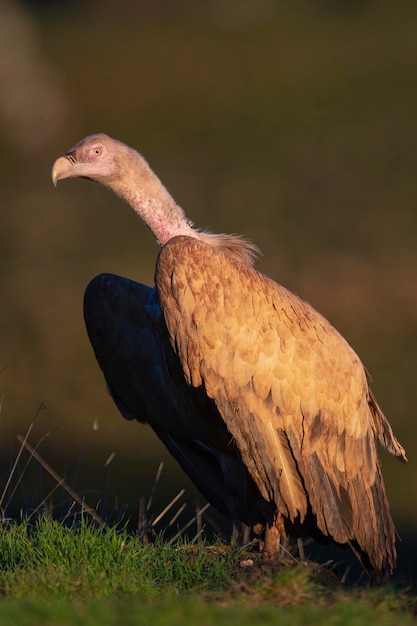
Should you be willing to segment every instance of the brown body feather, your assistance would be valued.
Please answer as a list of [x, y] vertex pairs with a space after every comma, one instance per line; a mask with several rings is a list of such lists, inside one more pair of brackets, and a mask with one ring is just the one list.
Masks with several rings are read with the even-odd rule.
[[364, 368], [356, 354], [339, 333], [307, 303], [246, 264], [241, 263], [227, 254], [193, 238], [177, 237], [165, 245], [158, 258], [156, 280], [161, 305], [174, 349], [178, 353], [188, 382], [195, 387], [203, 385], [209, 397], [213, 399], [240, 451], [244, 462], [265, 500], [275, 502], [279, 513], [293, 523], [303, 523], [310, 507], [316, 519], [319, 530], [341, 544], [356, 542], [376, 569], [395, 565], [395, 531], [390, 514], [374, 440], [375, 433], [384, 445], [402, 461], [406, 456], [370, 393]]

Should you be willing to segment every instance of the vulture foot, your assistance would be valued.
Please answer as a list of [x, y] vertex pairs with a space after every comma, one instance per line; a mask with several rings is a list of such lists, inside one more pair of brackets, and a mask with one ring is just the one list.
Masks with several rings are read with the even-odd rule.
[[270, 559], [281, 555], [281, 549], [286, 542], [286, 535], [282, 519], [279, 515], [272, 525], [267, 524], [265, 528], [263, 540], [260, 544], [262, 555], [265, 559]]

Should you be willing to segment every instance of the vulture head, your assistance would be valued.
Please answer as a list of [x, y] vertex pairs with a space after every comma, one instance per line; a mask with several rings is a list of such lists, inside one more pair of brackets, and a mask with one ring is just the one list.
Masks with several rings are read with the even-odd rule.
[[138, 153], [119, 141], [111, 138], [105, 134], [99, 133], [88, 136], [74, 145], [65, 155], [58, 158], [53, 165], [52, 178], [55, 187], [60, 179], [80, 177], [93, 180], [107, 186], [111, 187], [121, 178], [121, 172], [128, 170], [130, 161], [135, 161], [136, 167]]

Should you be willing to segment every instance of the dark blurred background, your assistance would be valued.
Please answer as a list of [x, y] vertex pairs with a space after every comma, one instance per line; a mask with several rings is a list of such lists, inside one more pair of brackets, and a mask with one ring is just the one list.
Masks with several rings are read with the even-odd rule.
[[[106, 190], [82, 179], [63, 183], [55, 191], [50, 180], [51, 163], [81, 137], [101, 130], [140, 150], [196, 225], [221, 232], [238, 232], [255, 241], [264, 252], [257, 267], [310, 301], [346, 336], [374, 377], [373, 389], [411, 461], [405, 468], [381, 453], [392, 512], [402, 538], [400, 567], [414, 567], [407, 559], [417, 532], [417, 439], [415, 431], [417, 336], [417, 3], [413, 0], [284, 0], [204, 0], [198, 1], [64, 0], [2, 1], [0, 9], [0, 318], [1, 322], [0, 383], [3, 405], [0, 417], [1, 489], [19, 446], [15, 435], [26, 430], [41, 403], [45, 403], [31, 434], [32, 446], [49, 431], [38, 452], [88, 500], [111, 498], [111, 508], [136, 516], [140, 497], [148, 495], [160, 460], [167, 462], [157, 490], [162, 503], [185, 486], [191, 512], [198, 495], [148, 428], [122, 420], [107, 394], [82, 323], [82, 299], [85, 286], [96, 273], [110, 271], [151, 284], [158, 249], [152, 237], [131, 211]], [[46, 497], [40, 479], [26, 493], [22, 487], [14, 499], [18, 503]]]

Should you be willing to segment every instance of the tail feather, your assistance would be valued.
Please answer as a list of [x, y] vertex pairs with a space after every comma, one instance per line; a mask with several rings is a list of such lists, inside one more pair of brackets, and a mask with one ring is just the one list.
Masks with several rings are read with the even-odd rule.
[[379, 406], [371, 390], [369, 390], [369, 404], [372, 421], [373, 431], [383, 447], [385, 448], [402, 463], [407, 463], [407, 459], [405, 450], [396, 438], [388, 421]]

